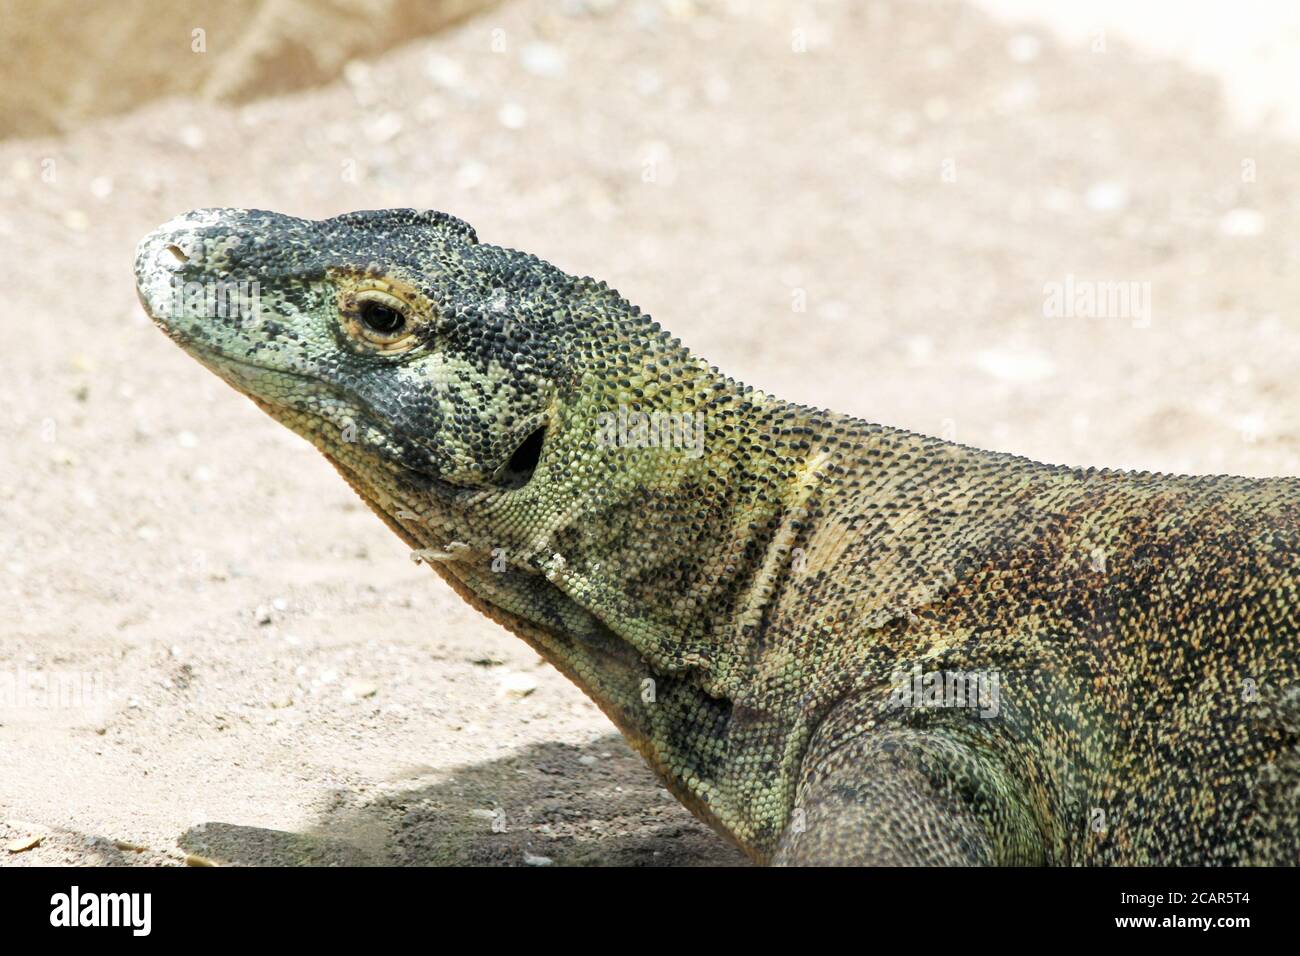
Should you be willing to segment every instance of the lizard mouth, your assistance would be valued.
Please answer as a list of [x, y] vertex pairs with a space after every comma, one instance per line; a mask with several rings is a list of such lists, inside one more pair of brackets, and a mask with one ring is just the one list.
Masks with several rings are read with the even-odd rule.
[[[530, 433], [499, 472], [494, 487], [463, 485], [448, 479], [430, 459], [430, 453], [418, 442], [411, 441], [383, 426], [348, 400], [344, 392], [312, 376], [282, 369], [275, 369], [234, 358], [189, 337], [167, 333], [185, 350], [272, 418], [303, 435], [336, 464], [351, 457], [363, 443], [340, 438], [347, 430], [381, 432], [393, 438], [393, 445], [381, 454], [372, 449], [371, 453], [386, 469], [395, 483], [407, 491], [423, 491], [449, 502], [463, 504], [482, 500], [500, 492], [521, 489], [531, 480], [540, 460], [546, 429], [545, 422]], [[329, 397], [338, 408], [329, 415], [321, 413], [330, 403], [311, 402], [314, 425], [305, 433], [297, 423], [286, 418], [286, 408], [263, 398], [251, 383], [265, 380], [269, 377], [293, 380], [302, 386]]]
[[[338, 457], [364, 446], [363, 442], [342, 437], [351, 432], [358, 434], [381, 433], [391, 436], [393, 444], [381, 454], [372, 448], [371, 452], [392, 474], [394, 480], [432, 492], [444, 498], [459, 498], [483, 489], [462, 486], [446, 479], [431, 458], [430, 452], [419, 443], [395, 434], [349, 400], [343, 391], [316, 377], [286, 369], [272, 368], [231, 356], [193, 336], [180, 333], [163, 321], [155, 319], [166, 334], [189, 354], [272, 418], [305, 437], [329, 457]], [[274, 403], [263, 397], [269, 380], [288, 383], [326, 401], [313, 400], [298, 407]], [[302, 419], [290, 417], [289, 411], [308, 416], [314, 423], [304, 431]]]

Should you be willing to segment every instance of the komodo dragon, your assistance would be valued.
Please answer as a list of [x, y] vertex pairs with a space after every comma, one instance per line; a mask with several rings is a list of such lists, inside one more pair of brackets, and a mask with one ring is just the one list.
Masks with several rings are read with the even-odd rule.
[[526, 641], [598, 704], [681, 802], [759, 862], [841, 864], [1295, 864], [1300, 853], [1300, 564], [1300, 481], [1180, 476], [1047, 466], [781, 401], [721, 375], [601, 281], [570, 276], [532, 255], [480, 243], [469, 225], [447, 214], [403, 209], [357, 212], [318, 222], [257, 210], [204, 209], [174, 219], [141, 241], [135, 267], [141, 300], [154, 321], [191, 355], [325, 454], [360, 497], [466, 601]]

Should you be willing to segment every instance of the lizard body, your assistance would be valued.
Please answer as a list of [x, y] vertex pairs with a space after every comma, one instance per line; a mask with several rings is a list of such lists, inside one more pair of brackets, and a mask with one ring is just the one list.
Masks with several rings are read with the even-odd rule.
[[[464, 599], [521, 637], [592, 697], [684, 804], [762, 863], [1294, 864], [1300, 854], [1300, 481], [1158, 475], [1041, 465], [785, 402], [722, 376], [603, 283], [568, 275], [533, 256], [480, 243], [470, 226], [445, 214], [386, 209], [313, 222], [256, 210], [199, 210], [166, 224], [141, 242], [135, 267], [141, 300], [157, 324], [192, 355], [323, 452], [366, 503]], [[246, 282], [257, 310], [215, 315], [183, 290]]]

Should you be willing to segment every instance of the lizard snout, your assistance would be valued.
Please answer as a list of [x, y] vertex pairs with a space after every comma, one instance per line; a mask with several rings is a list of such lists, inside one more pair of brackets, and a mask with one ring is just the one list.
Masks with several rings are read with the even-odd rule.
[[137, 282], [155, 272], [174, 273], [190, 263], [198, 265], [204, 251], [205, 236], [213, 236], [241, 210], [198, 209], [174, 218], [163, 224], [143, 238], [137, 247], [135, 266]]
[[182, 299], [193, 300], [201, 293], [206, 295], [209, 287], [229, 285], [231, 265], [238, 260], [240, 249], [248, 239], [240, 225], [250, 214], [249, 210], [207, 208], [191, 211], [168, 221], [143, 238], [136, 248], [135, 275], [138, 295], [145, 309], [156, 323], [171, 333], [176, 333], [177, 308]]
[[170, 311], [176, 282], [182, 267], [191, 261], [193, 244], [190, 238], [164, 226], [145, 237], [137, 246], [134, 269], [138, 296], [144, 309], [157, 324], [164, 325]]

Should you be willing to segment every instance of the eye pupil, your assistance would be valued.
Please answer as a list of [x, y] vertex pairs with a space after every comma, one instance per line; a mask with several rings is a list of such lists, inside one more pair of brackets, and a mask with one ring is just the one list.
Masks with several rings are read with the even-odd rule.
[[402, 329], [405, 323], [405, 316], [398, 310], [378, 302], [370, 301], [362, 304], [360, 312], [360, 318], [366, 325], [376, 332], [386, 335], [393, 335]]

